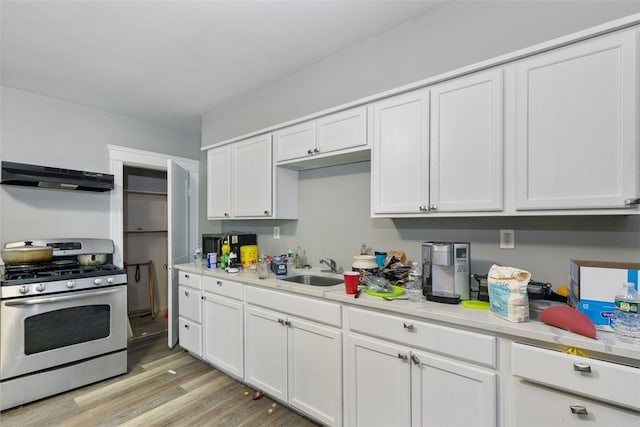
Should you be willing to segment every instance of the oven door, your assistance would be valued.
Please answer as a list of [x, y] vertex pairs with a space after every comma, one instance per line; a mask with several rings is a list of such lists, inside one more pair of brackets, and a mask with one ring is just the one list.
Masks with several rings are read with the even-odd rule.
[[98, 356], [126, 348], [126, 327], [127, 315], [126, 284], [87, 291], [81, 291], [21, 298], [2, 301], [0, 309], [0, 379], [4, 380], [64, 364]]

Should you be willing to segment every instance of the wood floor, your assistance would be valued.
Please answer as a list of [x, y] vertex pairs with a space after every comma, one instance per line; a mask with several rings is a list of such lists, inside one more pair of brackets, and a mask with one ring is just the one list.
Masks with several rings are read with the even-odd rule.
[[166, 332], [162, 330], [162, 321], [155, 322], [150, 319], [132, 319], [133, 338], [128, 342], [128, 373], [124, 375], [1, 412], [0, 423], [3, 427], [18, 426], [252, 426], [316, 426], [314, 423], [265, 396], [258, 400], [252, 400], [253, 390], [191, 356], [177, 346], [173, 349], [168, 349]]

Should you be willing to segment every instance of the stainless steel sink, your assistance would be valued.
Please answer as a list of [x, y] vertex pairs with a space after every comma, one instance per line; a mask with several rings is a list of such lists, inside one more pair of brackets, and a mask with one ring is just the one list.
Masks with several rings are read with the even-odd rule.
[[343, 282], [343, 279], [323, 276], [309, 275], [297, 275], [295, 276], [287, 277], [280, 280], [297, 283], [314, 286], [331, 286], [339, 284]]

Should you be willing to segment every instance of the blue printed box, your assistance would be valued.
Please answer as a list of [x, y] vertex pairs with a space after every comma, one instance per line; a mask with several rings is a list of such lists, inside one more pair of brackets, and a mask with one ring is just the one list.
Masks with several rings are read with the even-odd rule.
[[568, 303], [588, 317], [598, 330], [612, 331], [611, 320], [615, 312], [614, 298], [625, 282], [633, 282], [637, 291], [639, 284], [640, 263], [613, 262], [599, 261], [570, 260], [570, 292]]

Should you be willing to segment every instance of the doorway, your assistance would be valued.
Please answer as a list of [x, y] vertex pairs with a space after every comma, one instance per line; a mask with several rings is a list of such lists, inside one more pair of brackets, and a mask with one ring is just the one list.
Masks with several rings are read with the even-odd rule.
[[152, 334], [167, 333], [167, 282], [168, 227], [167, 222], [167, 171], [124, 165], [123, 170], [123, 249], [124, 265], [127, 270], [128, 282], [128, 296], [127, 310], [132, 330], [132, 338], [134, 339]]

